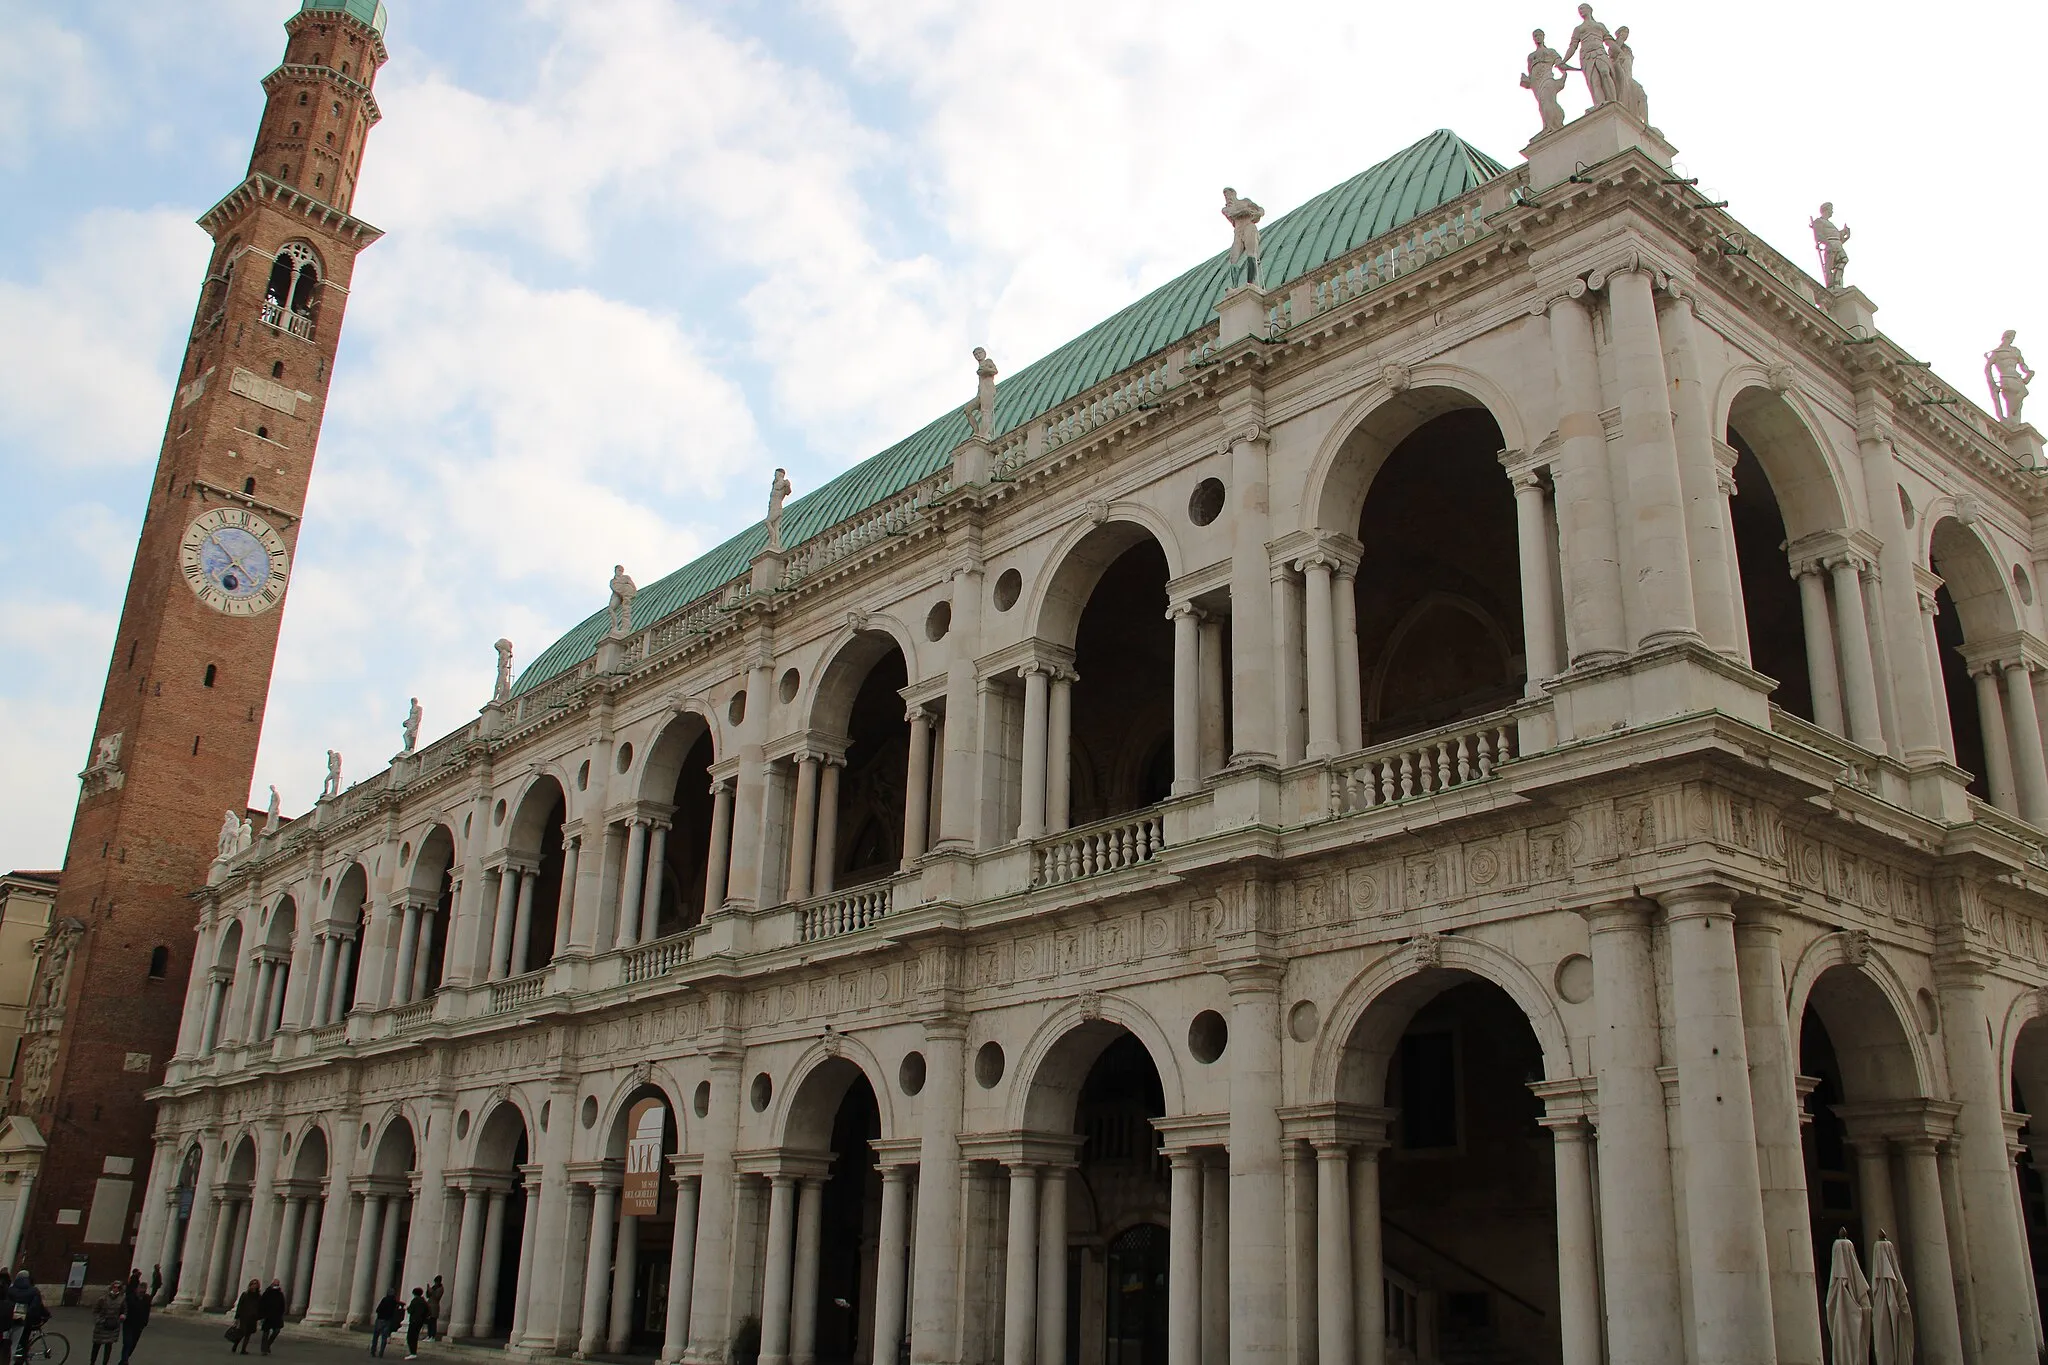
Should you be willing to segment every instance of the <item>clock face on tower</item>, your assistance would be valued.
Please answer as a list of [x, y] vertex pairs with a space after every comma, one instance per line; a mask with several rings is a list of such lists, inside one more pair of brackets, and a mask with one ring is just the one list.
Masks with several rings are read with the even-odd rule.
[[182, 539], [180, 559], [185, 580], [203, 604], [225, 614], [249, 616], [268, 610], [284, 596], [289, 568], [288, 550], [281, 536], [255, 512], [228, 506], [207, 511], [193, 521]]

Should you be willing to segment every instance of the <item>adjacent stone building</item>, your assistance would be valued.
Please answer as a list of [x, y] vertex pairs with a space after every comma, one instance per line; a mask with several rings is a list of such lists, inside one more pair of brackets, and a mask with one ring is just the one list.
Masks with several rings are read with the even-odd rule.
[[1535, 139], [1511, 167], [1440, 131], [1265, 226], [1252, 266], [1221, 253], [937, 421], [667, 578], [631, 591], [546, 651], [469, 723], [214, 865], [177, 1054], [164, 1079], [137, 1262], [163, 1262], [185, 1306], [218, 1306], [244, 1278], [280, 1275], [310, 1322], [361, 1322], [381, 1291], [447, 1277], [446, 1331], [532, 1354], [605, 1351], [769, 1365], [1356, 1365], [1439, 1360], [1820, 1365], [1816, 1247], [1891, 1234], [1904, 1252], [1924, 1361], [2033, 1363], [2041, 1330], [2031, 1252], [2045, 1237], [2026, 1106], [2048, 1095], [2048, 774], [2039, 439], [1952, 392], [1876, 327], [1870, 298], [1816, 282], [1680, 179], [1635, 90]]

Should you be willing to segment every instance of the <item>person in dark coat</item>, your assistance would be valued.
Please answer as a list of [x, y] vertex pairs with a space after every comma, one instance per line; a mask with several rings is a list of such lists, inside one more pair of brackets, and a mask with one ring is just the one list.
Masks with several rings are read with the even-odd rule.
[[10, 1346], [12, 1355], [17, 1357], [24, 1346], [28, 1335], [48, 1320], [50, 1315], [29, 1271], [23, 1268], [18, 1270], [6, 1296], [11, 1310]]
[[257, 1334], [261, 1319], [261, 1282], [251, 1278], [247, 1287], [238, 1298], [234, 1310], [235, 1324], [241, 1336], [230, 1347], [232, 1353], [246, 1354], [249, 1340]]
[[430, 1340], [439, 1340], [439, 1323], [445, 1291], [442, 1276], [437, 1275], [425, 1290], [430, 1312], [426, 1334]]
[[111, 1283], [91, 1307], [92, 1319], [90, 1365], [112, 1365], [114, 1344], [120, 1338], [122, 1321], [125, 1314], [125, 1288], [123, 1282], [117, 1280]]
[[[152, 1301], [159, 1300], [164, 1282], [160, 1264], [153, 1264], [149, 1285], [149, 1293]], [[131, 1273], [131, 1279], [139, 1278], [139, 1270]]]
[[136, 1345], [149, 1320], [154, 1291], [144, 1286], [140, 1270], [132, 1270], [126, 1286], [124, 1312], [122, 1323], [122, 1352], [118, 1365], [129, 1365]]
[[417, 1360], [420, 1335], [433, 1314], [422, 1289], [416, 1286], [411, 1293], [411, 1298], [406, 1308], [407, 1328], [406, 1344], [407, 1350], [406, 1360]]
[[272, 1346], [284, 1327], [287, 1307], [285, 1294], [278, 1278], [274, 1277], [263, 1291], [260, 1298], [261, 1323], [262, 1329], [261, 1348], [262, 1354], [269, 1354]]
[[404, 1314], [404, 1307], [399, 1300], [394, 1286], [376, 1305], [373, 1315], [370, 1352], [374, 1356], [381, 1357], [385, 1355], [389, 1339], [396, 1330]]

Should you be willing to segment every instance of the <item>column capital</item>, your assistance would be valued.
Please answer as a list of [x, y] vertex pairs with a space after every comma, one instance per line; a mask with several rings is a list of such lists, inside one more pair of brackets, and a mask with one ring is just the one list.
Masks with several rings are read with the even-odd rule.
[[1663, 907], [1668, 922], [1691, 918], [1722, 918], [1733, 920], [1738, 893], [1734, 889], [1714, 883], [1701, 883], [1653, 892], [1657, 902]]
[[1594, 903], [1573, 907], [1587, 922], [1592, 933], [1647, 928], [1653, 904], [1644, 898], [1636, 897]]

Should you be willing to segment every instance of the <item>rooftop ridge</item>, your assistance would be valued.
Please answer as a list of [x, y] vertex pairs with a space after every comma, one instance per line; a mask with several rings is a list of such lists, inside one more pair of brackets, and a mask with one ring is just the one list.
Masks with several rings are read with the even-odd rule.
[[[1505, 173], [1509, 168], [1446, 129], [1440, 129], [1261, 226], [1262, 287], [1275, 290]], [[995, 434], [999, 439], [1212, 323], [1215, 302], [1234, 284], [1227, 251], [1220, 251], [997, 383]], [[783, 524], [784, 544], [792, 549], [942, 471], [970, 430], [963, 409], [957, 407], [787, 504]], [[702, 599], [741, 575], [767, 542], [765, 523], [755, 522], [692, 561], [640, 589], [632, 603], [632, 629], [641, 630]], [[608, 613], [601, 608], [577, 624], [530, 662], [512, 688], [515, 695], [537, 687], [593, 655], [608, 626]]]

